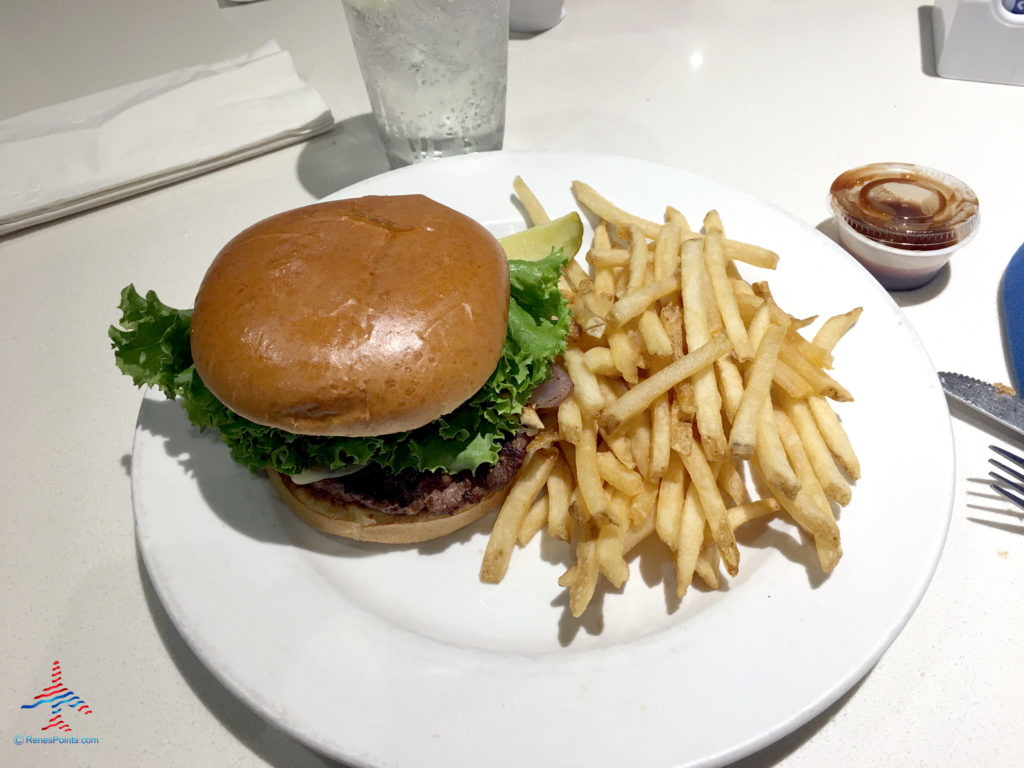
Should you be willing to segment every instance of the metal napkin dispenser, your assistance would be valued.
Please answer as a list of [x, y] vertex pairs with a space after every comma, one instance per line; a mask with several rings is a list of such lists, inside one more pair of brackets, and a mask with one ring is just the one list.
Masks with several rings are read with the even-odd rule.
[[935, 0], [932, 17], [937, 72], [941, 77], [957, 79], [1017, 85], [1024, 85], [1024, 0]]

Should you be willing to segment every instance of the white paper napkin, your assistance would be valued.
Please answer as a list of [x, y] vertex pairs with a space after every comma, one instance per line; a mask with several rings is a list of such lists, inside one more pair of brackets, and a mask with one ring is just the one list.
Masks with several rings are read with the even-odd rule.
[[298, 78], [290, 54], [272, 40], [252, 52], [227, 61], [186, 68], [0, 121], [0, 234], [48, 221], [195, 175], [302, 140], [333, 127], [333, 116], [319, 93]]

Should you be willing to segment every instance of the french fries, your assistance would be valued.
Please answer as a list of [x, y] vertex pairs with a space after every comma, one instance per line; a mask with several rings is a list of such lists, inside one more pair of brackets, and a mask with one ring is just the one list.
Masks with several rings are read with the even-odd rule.
[[513, 189], [522, 204], [528, 218], [533, 226], [535, 226], [549, 222], [551, 219], [533, 192], [520, 176], [516, 176], [513, 182]]
[[556, 451], [543, 451], [535, 454], [524, 469], [520, 477], [512, 487], [497, 517], [485, 551], [480, 575], [482, 582], [499, 583], [506, 573], [519, 532], [534, 500], [545, 485], [557, 458]]
[[[562, 285], [579, 332], [571, 336], [562, 361], [575, 389], [556, 409], [529, 417], [541, 446], [529, 454], [497, 517], [483, 557], [481, 580], [494, 583], [503, 579], [516, 545], [525, 546], [540, 531], [568, 543], [573, 561], [557, 581], [568, 590], [570, 613], [579, 618], [591, 603], [602, 578], [615, 590], [629, 580], [629, 552], [652, 534], [669, 552], [679, 599], [686, 594], [695, 576], [713, 590], [739, 571], [741, 556], [735, 530], [755, 520], [770, 517], [794, 523], [812, 541], [819, 566], [826, 573], [835, 568], [843, 552], [833, 506], [848, 505], [862, 468], [832, 402], [850, 402], [854, 397], [832, 374], [834, 348], [860, 317], [860, 307], [826, 319], [810, 340], [801, 334], [816, 318], [798, 318], [779, 307], [765, 281], [747, 282], [738, 264], [774, 270], [780, 257], [764, 247], [728, 239], [718, 211], [706, 211], [702, 232], [692, 231], [683, 213], [668, 204], [661, 223], [622, 208], [585, 183], [574, 180], [571, 187], [580, 205], [599, 221], [586, 257], [591, 273], [571, 263]], [[534, 193], [516, 176], [514, 190], [533, 224], [550, 220]]]

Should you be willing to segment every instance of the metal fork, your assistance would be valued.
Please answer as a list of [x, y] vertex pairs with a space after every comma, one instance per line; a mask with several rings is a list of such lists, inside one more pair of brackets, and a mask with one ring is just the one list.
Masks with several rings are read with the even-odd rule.
[[[991, 488], [1024, 510], [1024, 473], [994, 459], [990, 458], [989, 463], [995, 466], [1007, 475], [1016, 479], [1012, 480], [996, 472], [989, 471], [989, 475], [998, 482], [989, 484]], [[1024, 469], [1024, 458], [1004, 449], [994, 445], [989, 445], [991, 449], [1005, 459], [1014, 463]]]

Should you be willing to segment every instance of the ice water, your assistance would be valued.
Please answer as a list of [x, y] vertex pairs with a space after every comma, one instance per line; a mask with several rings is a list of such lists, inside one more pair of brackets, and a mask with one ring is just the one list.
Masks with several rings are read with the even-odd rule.
[[392, 168], [428, 158], [501, 148], [504, 130], [508, 37], [509, 0], [344, 0], [347, 20], [374, 113]]

